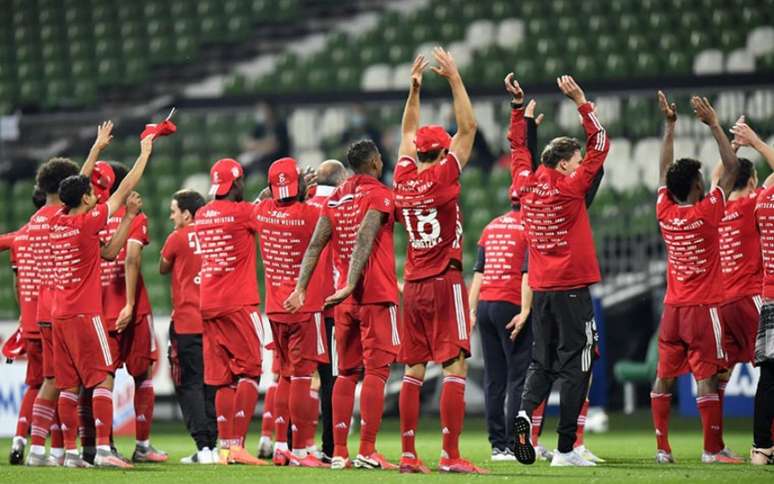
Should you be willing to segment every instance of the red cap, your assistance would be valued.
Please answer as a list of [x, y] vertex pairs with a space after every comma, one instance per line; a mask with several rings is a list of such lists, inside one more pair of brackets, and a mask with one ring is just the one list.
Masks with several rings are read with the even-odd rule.
[[273, 162], [268, 171], [268, 178], [273, 198], [279, 200], [290, 198], [297, 196], [299, 183], [299, 172], [296, 160], [290, 157], [284, 157]]
[[108, 200], [112, 186], [115, 182], [115, 174], [113, 169], [110, 164], [104, 161], [97, 161], [92, 172], [91, 179], [91, 183], [93, 188], [94, 194], [98, 197], [99, 203], [104, 203]]
[[209, 193], [210, 196], [222, 196], [227, 194], [231, 188], [234, 181], [243, 175], [242, 165], [235, 160], [226, 158], [217, 161], [211, 169], [210, 174], [211, 187]]
[[146, 124], [144, 129], [140, 135], [140, 139], [143, 139], [149, 135], [154, 135], [154, 139], [160, 137], [169, 135], [176, 132], [176, 126], [171, 120], [167, 119], [160, 123], [154, 124]]
[[22, 333], [19, 327], [4, 343], [2, 347], [2, 354], [8, 360], [13, 360], [22, 355], [25, 354], [26, 350], [22, 337]]
[[441, 125], [427, 125], [418, 129], [414, 141], [418, 152], [430, 152], [442, 149], [447, 149], [450, 147], [451, 137]]

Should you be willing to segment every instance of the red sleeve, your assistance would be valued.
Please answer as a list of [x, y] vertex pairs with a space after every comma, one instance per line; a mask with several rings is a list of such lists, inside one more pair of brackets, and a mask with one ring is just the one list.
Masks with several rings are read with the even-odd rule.
[[133, 241], [142, 245], [145, 246], [149, 244], [148, 221], [146, 214], [140, 214], [132, 221], [132, 225], [130, 228], [130, 233], [127, 241]]
[[656, 209], [656, 213], [657, 219], [661, 219], [661, 214], [674, 204], [668, 191], [666, 187], [662, 186], [663, 187], [658, 188], [657, 194]]
[[92, 234], [98, 234], [107, 224], [109, 216], [109, 209], [107, 204], [99, 204], [87, 213], [83, 215], [84, 219], [84, 232]]
[[512, 109], [508, 137], [510, 142], [511, 158], [511, 165], [510, 165], [512, 181], [511, 190], [511, 196], [519, 196], [520, 189], [532, 174], [532, 161], [531, 154], [526, 144], [526, 123], [524, 117], [524, 108]]
[[0, 252], [12, 249], [16, 233], [17, 232], [12, 232], [0, 235]]
[[161, 250], [161, 256], [165, 259], [170, 262], [174, 261], [176, 254], [179, 249], [179, 241], [180, 239], [177, 231], [173, 231], [167, 238]]
[[725, 194], [719, 186], [716, 186], [710, 190], [704, 198], [698, 203], [697, 208], [700, 214], [714, 224], [718, 225], [724, 216], [725, 208]]
[[260, 210], [259, 207], [265, 202], [261, 201], [257, 204], [254, 204], [246, 202], [242, 202], [243, 204], [245, 220], [246, 227], [252, 232], [255, 233], [260, 230], [260, 225], [257, 218]]
[[610, 143], [605, 130], [600, 123], [595, 114], [591, 103], [587, 102], [579, 107], [578, 110], [581, 116], [584, 130], [586, 134], [586, 153], [577, 170], [569, 176], [568, 186], [570, 187], [574, 194], [584, 197], [589, 188], [592, 184], [597, 173], [602, 166], [606, 158], [610, 147]]

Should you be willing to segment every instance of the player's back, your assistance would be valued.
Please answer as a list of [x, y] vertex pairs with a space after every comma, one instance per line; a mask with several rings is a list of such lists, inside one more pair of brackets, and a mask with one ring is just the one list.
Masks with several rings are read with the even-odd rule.
[[774, 185], [766, 188], [758, 195], [756, 203], [755, 212], [756, 222], [760, 236], [761, 251], [764, 274], [762, 289], [763, 297], [767, 299], [774, 299]]
[[755, 218], [755, 209], [756, 201], [762, 189], [752, 192], [747, 196], [727, 201], [725, 211], [719, 227], [720, 241], [720, 259], [723, 276], [723, 283], [725, 300], [733, 300], [741, 297], [760, 294], [763, 274], [760, 239], [758, 235]]
[[46, 205], [37, 210], [31, 217], [27, 225], [27, 231], [32, 255], [36, 268], [39, 286], [37, 313], [37, 321], [42, 322], [50, 322], [53, 301], [54, 273], [53, 275], [54, 266], [49, 237], [51, 219], [62, 210], [63, 205], [57, 204], [55, 205]]
[[177, 229], [168, 236], [161, 253], [162, 257], [172, 263], [171, 279], [172, 313], [172, 318], [175, 323], [176, 331], [201, 332], [200, 292], [201, 250], [199, 241], [193, 223]]
[[461, 188], [459, 180], [460, 168], [459, 162], [453, 153], [449, 153], [445, 158], [420, 172], [417, 163], [413, 158], [405, 156], [400, 159], [395, 169], [394, 179], [395, 201], [397, 217], [404, 226], [408, 235], [408, 241], [405, 274], [405, 280], [420, 280], [443, 273], [454, 260], [459, 265], [458, 269], [462, 269], [462, 214], [458, 200]]
[[667, 252], [667, 288], [665, 303], [677, 306], [720, 303], [723, 299], [722, 273], [720, 261], [719, 226], [725, 210], [725, 197], [721, 188], [715, 187], [701, 201], [688, 205], [681, 205], [676, 202], [665, 187], [659, 188], [656, 210], [656, 215]]
[[520, 212], [511, 210], [494, 219], [486, 226], [479, 241], [479, 246], [484, 248], [485, 260], [482, 282], [480, 292], [480, 299], [484, 301], [508, 301], [521, 305], [521, 276], [527, 249], [527, 241], [525, 235]]
[[[315, 271], [322, 273], [322, 286], [321, 290], [324, 297], [332, 295], [335, 291], [335, 282], [338, 278], [334, 268], [330, 243], [326, 245], [321, 254]], [[321, 214], [329, 199], [329, 195], [320, 195], [318, 186], [318, 194], [307, 201], [307, 204], [317, 209], [320, 214]], [[332, 308], [329, 308], [331, 316], [332, 318]]]
[[256, 251], [254, 235], [257, 230], [254, 205], [247, 202], [237, 202], [226, 200], [213, 200], [198, 210], [195, 219], [195, 228], [201, 247], [202, 262], [200, 294], [200, 304], [202, 316], [206, 319], [225, 314], [246, 306], [255, 306], [259, 304], [258, 286], [256, 276]]

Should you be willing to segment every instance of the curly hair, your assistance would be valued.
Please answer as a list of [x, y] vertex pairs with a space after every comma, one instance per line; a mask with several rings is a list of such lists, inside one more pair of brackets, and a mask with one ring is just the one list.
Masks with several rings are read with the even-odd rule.
[[367, 165], [375, 156], [379, 155], [379, 151], [375, 143], [369, 139], [364, 139], [353, 143], [349, 146], [346, 157], [347, 157], [347, 161], [354, 172], [361, 173], [367, 169]]
[[693, 185], [701, 172], [701, 163], [697, 160], [689, 158], [681, 158], [674, 162], [669, 168], [666, 175], [666, 183], [668, 191], [679, 201], [683, 202], [687, 200]]
[[553, 139], [543, 150], [541, 154], [541, 163], [550, 168], [556, 168], [560, 161], [565, 160], [569, 160], [573, 157], [575, 153], [581, 149], [581, 145], [579, 141], [574, 138], [563, 136]]
[[36, 209], [43, 207], [46, 203], [46, 193], [37, 186], [35, 186], [33, 191], [32, 198], [32, 202]]
[[58, 193], [61, 200], [69, 209], [77, 208], [81, 203], [83, 196], [91, 191], [91, 183], [90, 178], [83, 175], [76, 175], [65, 178], [60, 184]]
[[741, 189], [745, 187], [750, 179], [754, 176], [755, 171], [755, 167], [751, 160], [744, 158], [738, 158], [739, 164], [739, 168], [737, 176], [733, 186], [732, 191]]
[[57, 157], [49, 160], [42, 164], [39, 168], [36, 175], [36, 184], [41, 190], [47, 194], [54, 194], [58, 193], [60, 183], [65, 179], [71, 176], [78, 175], [79, 171], [78, 165], [74, 162], [66, 158]]

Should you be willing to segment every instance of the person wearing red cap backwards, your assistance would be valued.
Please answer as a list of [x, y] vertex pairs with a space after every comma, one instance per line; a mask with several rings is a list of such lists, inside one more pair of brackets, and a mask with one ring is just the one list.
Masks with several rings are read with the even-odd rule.
[[357, 382], [364, 372], [360, 399], [361, 423], [360, 449], [353, 465], [365, 469], [396, 469], [376, 449], [376, 439], [381, 423], [384, 401], [384, 386], [389, 376], [390, 366], [396, 359], [400, 343], [397, 312], [398, 294], [393, 242], [394, 210], [392, 192], [379, 182], [383, 167], [381, 155], [372, 140], [363, 140], [349, 145], [347, 160], [354, 173], [330, 195], [304, 258], [296, 287], [283, 306], [292, 313], [303, 307], [311, 277], [324, 248], [330, 240], [337, 281], [337, 292], [325, 299], [326, 306], [336, 305], [334, 338], [338, 360], [338, 376], [333, 388], [332, 405], [334, 451], [330, 468], [337, 470], [351, 467], [353, 463], [349, 458], [347, 439], [352, 416]]
[[307, 451], [307, 442], [314, 438], [319, 407], [318, 402], [311, 397], [311, 383], [318, 364], [327, 362], [326, 338], [322, 312], [324, 295], [322, 289], [324, 281], [331, 276], [318, 269], [311, 279], [311, 296], [297, 312], [290, 313], [281, 306], [296, 284], [303, 256], [308, 246], [320, 215], [319, 209], [305, 202], [306, 187], [295, 159], [287, 157], [272, 162], [268, 172], [268, 178], [271, 198], [259, 201], [256, 208], [262, 259], [265, 269], [266, 309], [274, 339], [274, 351], [279, 355], [280, 371], [274, 413], [277, 420], [292, 421], [292, 454], [288, 449], [286, 440], [287, 428], [277, 428], [273, 460], [276, 465], [288, 465], [306, 467], [326, 467], [316, 455]]
[[421, 388], [428, 362], [442, 364], [444, 377], [440, 401], [440, 407], [443, 442], [439, 468], [440, 472], [471, 473], [484, 473], [488, 472], [460, 456], [459, 439], [462, 430], [465, 410], [464, 396], [467, 371], [466, 359], [470, 356], [470, 326], [467, 296], [462, 273], [462, 216], [459, 204], [461, 170], [468, 162], [477, 129], [474, 111], [453, 57], [439, 46], [433, 52], [438, 67], [432, 68], [435, 73], [447, 79], [452, 91], [454, 111], [458, 130], [453, 139], [440, 125], [419, 126], [420, 101], [419, 97], [423, 72], [429, 63], [423, 56], [417, 57], [412, 68], [410, 89], [403, 116], [399, 158], [394, 175], [396, 214], [409, 235], [405, 271], [403, 326], [400, 360], [406, 365], [399, 401], [402, 440], [401, 473], [430, 472], [419, 458], [415, 446], [415, 437], [419, 417]]
[[[104, 203], [99, 203], [92, 187], [90, 177], [85, 174], [66, 178], [59, 186], [59, 196], [65, 206], [51, 221], [50, 238], [51, 254], [56, 268], [53, 307], [54, 354], [56, 383], [60, 391], [58, 406], [64, 437], [66, 467], [87, 467], [91, 465], [78, 454], [75, 441], [78, 430], [78, 394], [82, 388], [94, 389], [92, 402], [96, 433], [96, 453], [94, 461], [95, 466], [127, 468], [132, 466], [112, 454], [110, 443], [113, 414], [112, 390], [114, 369], [113, 360], [107, 337], [107, 328], [102, 319], [102, 301], [99, 263], [102, 256], [99, 233], [107, 224], [109, 217], [125, 203], [129, 204], [129, 213], [136, 214], [141, 208], [141, 199], [131, 191], [140, 180], [152, 150], [152, 135], [142, 140], [140, 154], [131, 170], [113, 195]], [[126, 243], [122, 239], [119, 248]], [[91, 172], [92, 164], [87, 171]]]
[[267, 463], [250, 455], [244, 448], [245, 439], [258, 397], [258, 390], [261, 373], [263, 328], [257, 307], [260, 303], [256, 275], [256, 246], [255, 235], [259, 229], [256, 213], [256, 206], [243, 200], [244, 190], [243, 167], [234, 159], [221, 159], [214, 164], [210, 172], [212, 200], [196, 212], [194, 227], [201, 246], [202, 262], [200, 292], [200, 306], [203, 322], [204, 382], [217, 388], [215, 400], [220, 450], [220, 462], [262, 465]]
[[[114, 359], [115, 370], [125, 365], [128, 374], [134, 378], [134, 399], [136, 446], [132, 458], [132, 462], [165, 462], [168, 455], [150, 445], [150, 435], [155, 397], [152, 379], [152, 368], [157, 356], [150, 303], [141, 273], [142, 249], [149, 243], [148, 218], [144, 213], [139, 213], [132, 221], [128, 238], [115, 259], [110, 260], [102, 259], [101, 266], [103, 315], [109, 327], [108, 338]], [[98, 161], [92, 174], [92, 185], [100, 203], [105, 203], [110, 195], [115, 192], [127, 173], [127, 169], [122, 163]], [[127, 210], [124, 204], [111, 216], [99, 235], [102, 243], [107, 244], [116, 234]]]

